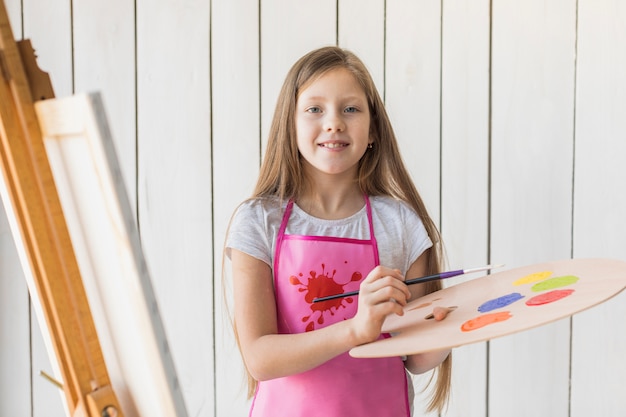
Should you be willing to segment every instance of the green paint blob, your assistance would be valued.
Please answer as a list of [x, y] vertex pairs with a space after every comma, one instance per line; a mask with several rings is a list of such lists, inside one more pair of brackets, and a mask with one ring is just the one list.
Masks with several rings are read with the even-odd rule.
[[538, 283], [531, 287], [532, 291], [537, 292], [545, 291], [554, 289], [562, 287], [576, 283], [579, 279], [578, 277], [570, 275], [566, 276], [554, 277]]

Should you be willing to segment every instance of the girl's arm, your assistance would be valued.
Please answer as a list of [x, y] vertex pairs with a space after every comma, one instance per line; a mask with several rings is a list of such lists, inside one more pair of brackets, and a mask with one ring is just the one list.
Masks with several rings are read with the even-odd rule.
[[[450, 354], [450, 349], [445, 350], [423, 353], [408, 356], [405, 362], [405, 366], [412, 374], [420, 374], [428, 371], [439, 365]], [[414, 262], [407, 273], [407, 277], [419, 277], [427, 275], [427, 259], [428, 253], [425, 252]], [[418, 298], [425, 295], [424, 284], [409, 285], [411, 295], [410, 300]], [[440, 307], [435, 307], [433, 311], [434, 319], [439, 321], [445, 319], [450, 310]]]
[[381, 327], [385, 317], [389, 314], [402, 314], [402, 309], [410, 295], [408, 287], [402, 282], [403, 278], [399, 271], [383, 267], [377, 267], [371, 271], [361, 285], [357, 313], [352, 319], [342, 321], [318, 330], [297, 334], [277, 334], [275, 301], [271, 269], [266, 263], [242, 252], [232, 249], [231, 254], [233, 273], [234, 311], [237, 333], [243, 357], [249, 372], [256, 380], [266, 380], [291, 375], [309, 370], [358, 345], [376, 340], [380, 334]]

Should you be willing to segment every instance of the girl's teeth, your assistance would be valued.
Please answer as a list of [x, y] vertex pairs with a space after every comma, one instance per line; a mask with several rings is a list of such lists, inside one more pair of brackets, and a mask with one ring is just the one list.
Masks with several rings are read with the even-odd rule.
[[326, 144], [323, 144], [323, 147], [330, 148], [337, 148], [345, 146], [344, 144], [334, 143], [330, 143]]

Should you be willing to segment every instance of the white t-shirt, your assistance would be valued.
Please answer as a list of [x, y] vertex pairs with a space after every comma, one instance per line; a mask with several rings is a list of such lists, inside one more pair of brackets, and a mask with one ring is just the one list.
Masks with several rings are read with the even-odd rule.
[[[425, 250], [433, 245], [420, 218], [406, 203], [387, 196], [372, 196], [370, 199], [375, 237], [377, 241], [381, 265], [399, 270], [404, 274]], [[226, 255], [230, 257], [230, 248], [239, 250], [266, 263], [273, 269], [276, 239], [287, 202], [273, 197], [252, 199], [243, 203], [237, 210], [232, 220], [226, 245]], [[328, 220], [312, 217], [295, 204], [293, 208], [285, 233], [289, 234], [327, 236], [361, 239], [369, 239], [369, 225], [365, 206], [355, 214], [346, 218], [337, 220]]]

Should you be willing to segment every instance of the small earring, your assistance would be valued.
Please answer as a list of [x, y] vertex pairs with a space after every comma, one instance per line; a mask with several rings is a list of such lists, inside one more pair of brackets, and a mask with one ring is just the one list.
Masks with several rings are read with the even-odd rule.
[[369, 143], [368, 145], [368, 149], [372, 149], [373, 147], [372, 143]]

